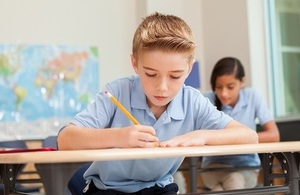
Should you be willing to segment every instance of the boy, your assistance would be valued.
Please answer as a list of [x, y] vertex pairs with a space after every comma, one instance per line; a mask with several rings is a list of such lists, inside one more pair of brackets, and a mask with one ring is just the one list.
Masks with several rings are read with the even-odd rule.
[[[108, 91], [121, 102], [137, 120], [141, 125], [134, 125], [110, 100], [103, 92], [98, 93], [94, 103], [90, 104], [85, 110], [75, 116], [71, 123], [64, 128], [58, 136], [58, 147], [62, 150], [114, 148], [156, 147], [158, 142], [160, 147], [193, 146], [250, 143], [257, 143], [257, 134], [252, 130], [242, 125], [218, 110], [197, 90], [190, 87], [184, 86], [184, 82], [191, 70], [194, 62], [194, 52], [196, 45], [190, 28], [183, 20], [175, 16], [155, 13], [144, 19], [137, 29], [134, 35], [131, 59], [132, 66], [137, 75], [122, 78], [107, 84], [104, 90]], [[102, 162], [94, 162], [85, 173], [84, 177], [87, 181], [87, 190], [84, 194], [110, 195], [123, 194], [148, 195], [177, 194], [178, 188], [173, 181], [172, 175], [176, 172], [184, 158], [163, 158], [161, 159], [149, 159]]]

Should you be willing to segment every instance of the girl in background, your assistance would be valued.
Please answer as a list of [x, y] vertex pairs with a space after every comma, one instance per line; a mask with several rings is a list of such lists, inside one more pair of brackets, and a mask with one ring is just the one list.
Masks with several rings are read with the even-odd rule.
[[[205, 93], [204, 95], [209, 98], [212, 103], [216, 106], [218, 110], [222, 111], [241, 123], [255, 130], [257, 119], [263, 131], [258, 132], [259, 142], [277, 142], [280, 140], [278, 128], [268, 107], [262, 96], [255, 90], [251, 88], [245, 88], [245, 75], [243, 66], [238, 59], [231, 57], [227, 57], [218, 61], [213, 69], [210, 82], [213, 92]], [[217, 171], [202, 173], [203, 182], [207, 187], [213, 191], [217, 191], [248, 188], [256, 187], [259, 170], [255, 169], [241, 170], [237, 169], [236, 171], [215, 172]], [[207, 168], [246, 167], [260, 166], [260, 159], [258, 154], [246, 154], [244, 155], [219, 156], [203, 157], [202, 162], [202, 167]]]

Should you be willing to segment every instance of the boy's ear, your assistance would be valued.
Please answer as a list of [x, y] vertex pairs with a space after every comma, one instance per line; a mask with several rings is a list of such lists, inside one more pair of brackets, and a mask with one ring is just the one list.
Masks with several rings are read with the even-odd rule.
[[189, 66], [189, 70], [187, 75], [189, 75], [191, 73], [193, 66], [194, 65], [196, 60], [194, 59], [192, 60], [191, 61]]
[[138, 68], [137, 61], [134, 57], [132, 53], [130, 56], [131, 58], [131, 63], [133, 68], [136, 74], [138, 72]]

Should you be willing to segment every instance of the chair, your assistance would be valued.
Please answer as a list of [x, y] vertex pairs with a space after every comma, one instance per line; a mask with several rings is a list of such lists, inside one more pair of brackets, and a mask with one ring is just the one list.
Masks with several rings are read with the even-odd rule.
[[[34, 179], [22, 179], [18, 180], [17, 178], [17, 181], [15, 185], [15, 188], [17, 192], [31, 193], [38, 192], [40, 191], [41, 185], [24, 185], [24, 183], [34, 183], [38, 182]], [[27, 149], [27, 146], [25, 141], [23, 140], [13, 140], [11, 141], [4, 141], [0, 142], [0, 147], [6, 148]], [[22, 174], [36, 174], [36, 172], [26, 172], [23, 170], [25, 166], [26, 165], [22, 164], [18, 167], [17, 173], [18, 171], [18, 176], [20, 176]], [[3, 191], [4, 189], [3, 185], [0, 185], [0, 191]]]
[[248, 167], [250, 166], [240, 167], [235, 167], [229, 168], [231, 167], [225, 168], [227, 167], [221, 168], [205, 168], [201, 167], [201, 165], [202, 157], [187, 157], [184, 161], [179, 169], [179, 171], [181, 171], [185, 173], [187, 178], [187, 191], [190, 193], [195, 193], [200, 191], [201, 193], [208, 192], [211, 190], [204, 185], [201, 177], [200, 174], [204, 172], [214, 172], [225, 171], [244, 170], [252, 170], [250, 169], [261, 170], [263, 166], [256, 166]]
[[[41, 178], [44, 188], [46, 195], [52, 195], [56, 194], [59, 195], [66, 194], [70, 193], [68, 191], [67, 184], [72, 175], [83, 163], [45, 163], [41, 164], [37, 164], [35, 165], [38, 172]], [[45, 147], [50, 147], [58, 149], [57, 148], [57, 136], [49, 136], [43, 140], [42, 146]], [[57, 175], [61, 175], [58, 178]]]
[[92, 163], [87, 163], [83, 165], [73, 174], [68, 183], [68, 188], [72, 195], [82, 195], [83, 193], [83, 189], [84, 189], [86, 185], [86, 181], [83, 177], [83, 175], [84, 173], [91, 164]]
[[51, 147], [57, 149], [58, 149], [57, 144], [57, 136], [49, 136], [43, 140], [42, 147]]

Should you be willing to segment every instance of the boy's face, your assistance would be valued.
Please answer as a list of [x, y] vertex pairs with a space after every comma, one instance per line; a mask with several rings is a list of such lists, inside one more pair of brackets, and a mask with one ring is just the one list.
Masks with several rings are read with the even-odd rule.
[[185, 80], [190, 72], [193, 63], [189, 63], [188, 53], [183, 53], [165, 52], [157, 50], [155, 51], [148, 51], [139, 56], [138, 62], [132, 55], [131, 59], [133, 67], [136, 73], [140, 76], [143, 89], [146, 95], [149, 108], [155, 107], [159, 107], [166, 106], [177, 94], [179, 90], [182, 86]]

